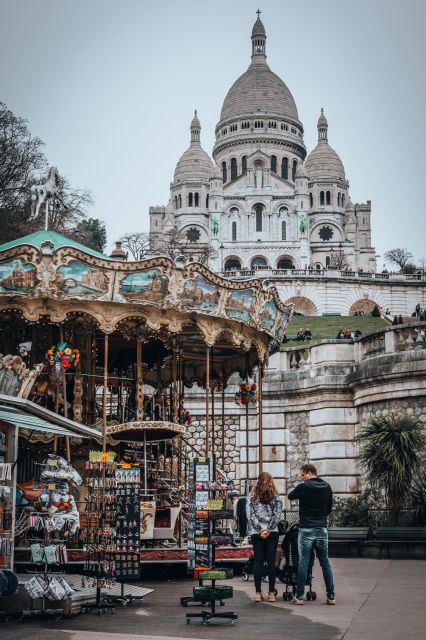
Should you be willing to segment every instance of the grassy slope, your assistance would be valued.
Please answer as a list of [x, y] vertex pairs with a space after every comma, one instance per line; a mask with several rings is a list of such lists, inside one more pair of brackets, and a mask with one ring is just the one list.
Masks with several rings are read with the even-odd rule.
[[[295, 337], [300, 328], [311, 329], [313, 340], [320, 340], [326, 338], [336, 338], [337, 334], [340, 329], [349, 328], [352, 332], [358, 329], [364, 334], [366, 334], [389, 326], [389, 323], [381, 318], [366, 316], [352, 316], [348, 317], [342, 316], [296, 316], [291, 319], [288, 325], [286, 333], [288, 339]], [[295, 346], [296, 343], [291, 342], [286, 346]]]

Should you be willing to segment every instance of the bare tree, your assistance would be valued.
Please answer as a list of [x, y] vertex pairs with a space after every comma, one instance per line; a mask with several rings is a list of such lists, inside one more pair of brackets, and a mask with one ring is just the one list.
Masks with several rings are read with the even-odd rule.
[[385, 261], [395, 265], [399, 267], [403, 271], [408, 264], [413, 260], [413, 254], [408, 250], [404, 248], [396, 248], [385, 252], [384, 257]]
[[345, 269], [350, 266], [346, 258], [345, 252], [340, 248], [336, 251], [331, 251], [330, 258], [330, 269], [341, 270]]
[[150, 250], [150, 237], [148, 233], [142, 232], [136, 232], [132, 233], [128, 233], [121, 237], [121, 241], [124, 248], [128, 250], [132, 256], [134, 260], [141, 260], [146, 257]]
[[150, 254], [164, 255], [170, 258], [174, 261], [178, 258], [183, 257], [188, 262], [192, 261], [204, 264], [208, 264], [209, 260], [215, 257], [216, 253], [210, 245], [202, 244], [195, 240], [191, 242], [183, 231], [173, 228], [163, 233], [150, 234], [151, 245]]

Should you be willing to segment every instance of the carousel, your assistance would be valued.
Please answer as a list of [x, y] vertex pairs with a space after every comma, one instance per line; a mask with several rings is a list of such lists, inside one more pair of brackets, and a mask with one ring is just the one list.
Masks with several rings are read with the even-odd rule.
[[[240, 374], [237, 411], [246, 412], [251, 401], [257, 403], [259, 471], [262, 467], [262, 377], [270, 353], [279, 347], [292, 309], [282, 304], [275, 289], [256, 279], [236, 282], [221, 278], [201, 264], [156, 257], [134, 262], [111, 259], [53, 231], [40, 231], [0, 247], [0, 393], [20, 396], [58, 415], [91, 428], [98, 434], [96, 438], [69, 437], [20, 429], [24, 443], [17, 470], [18, 483], [37, 476], [38, 467], [49, 452], [62, 457], [85, 478], [91, 459], [137, 479], [140, 492], [140, 551], [174, 545], [184, 553], [186, 488], [189, 461], [196, 456], [215, 457], [217, 472], [227, 479], [224, 461], [225, 393], [231, 375]], [[203, 450], [194, 450], [185, 436], [192, 420], [187, 399], [194, 387], [203, 395]], [[83, 486], [75, 499], [87, 528], [87, 488]], [[81, 535], [75, 538], [76, 558], [83, 545]], [[256, 384], [251, 378], [256, 370]]]

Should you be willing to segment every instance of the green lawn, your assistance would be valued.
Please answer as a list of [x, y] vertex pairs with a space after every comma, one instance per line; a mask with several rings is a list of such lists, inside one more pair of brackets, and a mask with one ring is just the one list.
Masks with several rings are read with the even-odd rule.
[[284, 347], [295, 346], [302, 343], [292, 341], [291, 338], [295, 337], [300, 328], [306, 329], [310, 329], [312, 333], [312, 340], [316, 341], [327, 338], [336, 338], [337, 334], [340, 329], [348, 328], [352, 331], [360, 330], [364, 335], [389, 326], [388, 321], [376, 317], [366, 316], [352, 316], [348, 317], [342, 316], [294, 316], [287, 326], [286, 335], [290, 342], [283, 345]]

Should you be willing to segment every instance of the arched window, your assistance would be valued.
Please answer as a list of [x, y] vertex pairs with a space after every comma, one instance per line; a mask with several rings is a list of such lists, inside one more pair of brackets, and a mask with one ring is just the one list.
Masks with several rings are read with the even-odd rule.
[[193, 194], [191, 191], [188, 195], [188, 206], [191, 207], [193, 206]]
[[320, 194], [320, 205], [324, 205], [324, 191], [321, 191]]
[[326, 204], [329, 205], [331, 204], [331, 196], [330, 191], [327, 191], [326, 194]]
[[195, 192], [194, 197], [194, 201], [195, 199], [194, 205], [195, 207], [199, 207], [199, 193], [197, 192]]
[[282, 214], [288, 214], [288, 208], [285, 206], [281, 207], [280, 206], [279, 213]]
[[262, 231], [263, 213], [263, 209], [262, 205], [259, 204], [255, 206], [256, 227], [256, 232], [260, 232]]
[[310, 208], [313, 208], [313, 194], [311, 193], [309, 194], [310, 204]]
[[282, 159], [281, 168], [281, 177], [284, 179], [288, 179], [288, 159], [287, 157], [283, 157]]
[[341, 206], [341, 195], [339, 191], [337, 199], [338, 208], [339, 207]]
[[262, 257], [255, 257], [251, 262], [251, 269], [266, 268], [268, 268], [268, 264], [266, 259]]
[[231, 180], [233, 180], [237, 178], [237, 162], [236, 158], [232, 158], [231, 161]]
[[345, 196], [343, 193], [341, 197], [341, 202], [343, 208], [345, 201]]
[[181, 208], [182, 206], [182, 197], [180, 194], [178, 197], [178, 208]]
[[277, 263], [277, 269], [294, 269], [295, 267], [291, 259], [289, 258], [280, 258]]
[[239, 209], [236, 207], [231, 207], [230, 212], [230, 213], [237, 214], [239, 213]]
[[271, 171], [275, 173], [277, 172], [277, 157], [274, 155], [272, 155], [271, 158]]
[[227, 171], [226, 162], [222, 162], [222, 176], [223, 182], [226, 182], [227, 180]]
[[297, 166], [297, 161], [295, 160], [293, 160], [292, 167], [292, 180], [294, 183], [296, 174]]
[[282, 221], [281, 226], [281, 240], [285, 241], [286, 239], [287, 241], [287, 232], [286, 234], [287, 228], [286, 221]]
[[242, 164], [242, 174], [246, 174], [247, 172], [247, 156], [243, 156], [241, 160]]
[[174, 199], [175, 203], [175, 209], [179, 208], [178, 207], [178, 199], [176, 195]]
[[238, 259], [234, 258], [229, 258], [231, 259], [226, 260], [225, 265], [225, 267], [224, 267], [226, 271], [231, 270], [240, 270], [241, 268], [241, 263]]
[[329, 268], [331, 263], [330, 260], [330, 256], [326, 256], [326, 268]]
[[210, 207], [209, 206], [209, 194], [207, 194], [206, 197], [206, 208]]
[[237, 239], [237, 225], [236, 221], [233, 221], [232, 224], [232, 240], [234, 243]]

